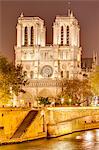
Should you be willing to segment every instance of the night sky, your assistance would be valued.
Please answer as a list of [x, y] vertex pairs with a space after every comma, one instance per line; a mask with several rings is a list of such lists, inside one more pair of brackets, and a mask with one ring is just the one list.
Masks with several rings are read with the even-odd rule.
[[[68, 8], [66, 0], [34, 0], [11, 0], [13, 1], [5, 0], [0, 0], [0, 53], [4, 54], [4, 56], [8, 57], [9, 61], [14, 59], [14, 46], [16, 43], [16, 29], [17, 19], [20, 15], [21, 12], [23, 12], [25, 17], [26, 16], [38, 16], [45, 20], [45, 25], [47, 28], [47, 43], [52, 43], [52, 25], [54, 21], [56, 15], [67, 15], [67, 8]], [[81, 28], [81, 45], [83, 49], [83, 57], [92, 57], [92, 53], [93, 51], [97, 51], [99, 55], [99, 1], [97, 0], [71, 0], [71, 8], [73, 11], [75, 16], [78, 20]]]

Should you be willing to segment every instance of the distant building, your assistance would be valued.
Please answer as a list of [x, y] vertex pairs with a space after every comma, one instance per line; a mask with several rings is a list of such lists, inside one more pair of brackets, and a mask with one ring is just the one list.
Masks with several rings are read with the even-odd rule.
[[[80, 46], [80, 27], [78, 21], [73, 14], [72, 11], [68, 10], [68, 15], [66, 16], [56, 16], [55, 20], [53, 24], [53, 41], [52, 45], [47, 45], [46, 42], [46, 29], [44, 23], [44, 22], [41, 18], [37, 17], [24, 17], [23, 13], [18, 19], [17, 28], [17, 43], [15, 47], [15, 63], [16, 65], [21, 63], [23, 66], [24, 73], [26, 74], [28, 79], [29, 79], [30, 83], [26, 88], [27, 92], [31, 93], [31, 94], [34, 98], [34, 99], [38, 96], [46, 96], [55, 97], [61, 90], [61, 86], [62, 80], [67, 79], [81, 78], [81, 53], [82, 49]], [[35, 101], [34, 102], [33, 99], [28, 103], [34, 103], [33, 105], [35, 105]]]
[[98, 54], [94, 52], [93, 55], [93, 57], [91, 58], [81, 58], [81, 62], [82, 74], [83, 78], [85, 78], [89, 77], [91, 72], [95, 71], [96, 66], [98, 65], [97, 55]]

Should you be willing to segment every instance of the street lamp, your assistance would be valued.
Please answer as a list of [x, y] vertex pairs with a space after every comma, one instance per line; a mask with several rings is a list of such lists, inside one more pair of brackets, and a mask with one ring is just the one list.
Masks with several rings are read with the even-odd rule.
[[53, 102], [55, 101], [51, 102], [51, 106], [55, 106], [55, 102]]
[[98, 104], [98, 97], [96, 95], [94, 102], [95, 106], [99, 105]]
[[41, 115], [43, 119], [43, 132], [45, 132], [45, 120], [44, 116], [45, 118], [45, 113], [43, 109], [41, 112]]
[[64, 102], [64, 98], [61, 98], [61, 104], [62, 106]]
[[72, 99], [69, 99], [69, 105], [71, 105]]

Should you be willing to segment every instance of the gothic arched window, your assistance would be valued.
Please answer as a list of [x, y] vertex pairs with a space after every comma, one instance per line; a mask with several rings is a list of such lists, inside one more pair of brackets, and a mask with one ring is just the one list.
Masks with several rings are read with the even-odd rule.
[[67, 71], [67, 79], [69, 79], [69, 71]]
[[63, 41], [64, 35], [63, 26], [61, 26], [61, 45], [63, 45]]
[[61, 78], [63, 78], [63, 71], [61, 71]]
[[30, 73], [30, 78], [33, 79], [33, 75], [34, 75], [32, 70]]
[[29, 28], [25, 27], [25, 41], [24, 45], [27, 46], [28, 44], [28, 29]]
[[69, 26], [67, 26], [67, 44], [69, 47]]
[[31, 28], [31, 46], [33, 46], [33, 42], [34, 38], [33, 40], [34, 35], [33, 26]]

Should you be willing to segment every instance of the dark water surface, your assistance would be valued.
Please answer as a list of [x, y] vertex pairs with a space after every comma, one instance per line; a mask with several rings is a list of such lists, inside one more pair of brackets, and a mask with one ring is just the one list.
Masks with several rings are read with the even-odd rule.
[[50, 139], [46, 139], [36, 140], [29, 142], [18, 144], [8, 145], [0, 146], [0, 150], [99, 150], [99, 129], [95, 129], [97, 130], [93, 130], [82, 132], [74, 133], [69, 135], [63, 136], [56, 138]]

